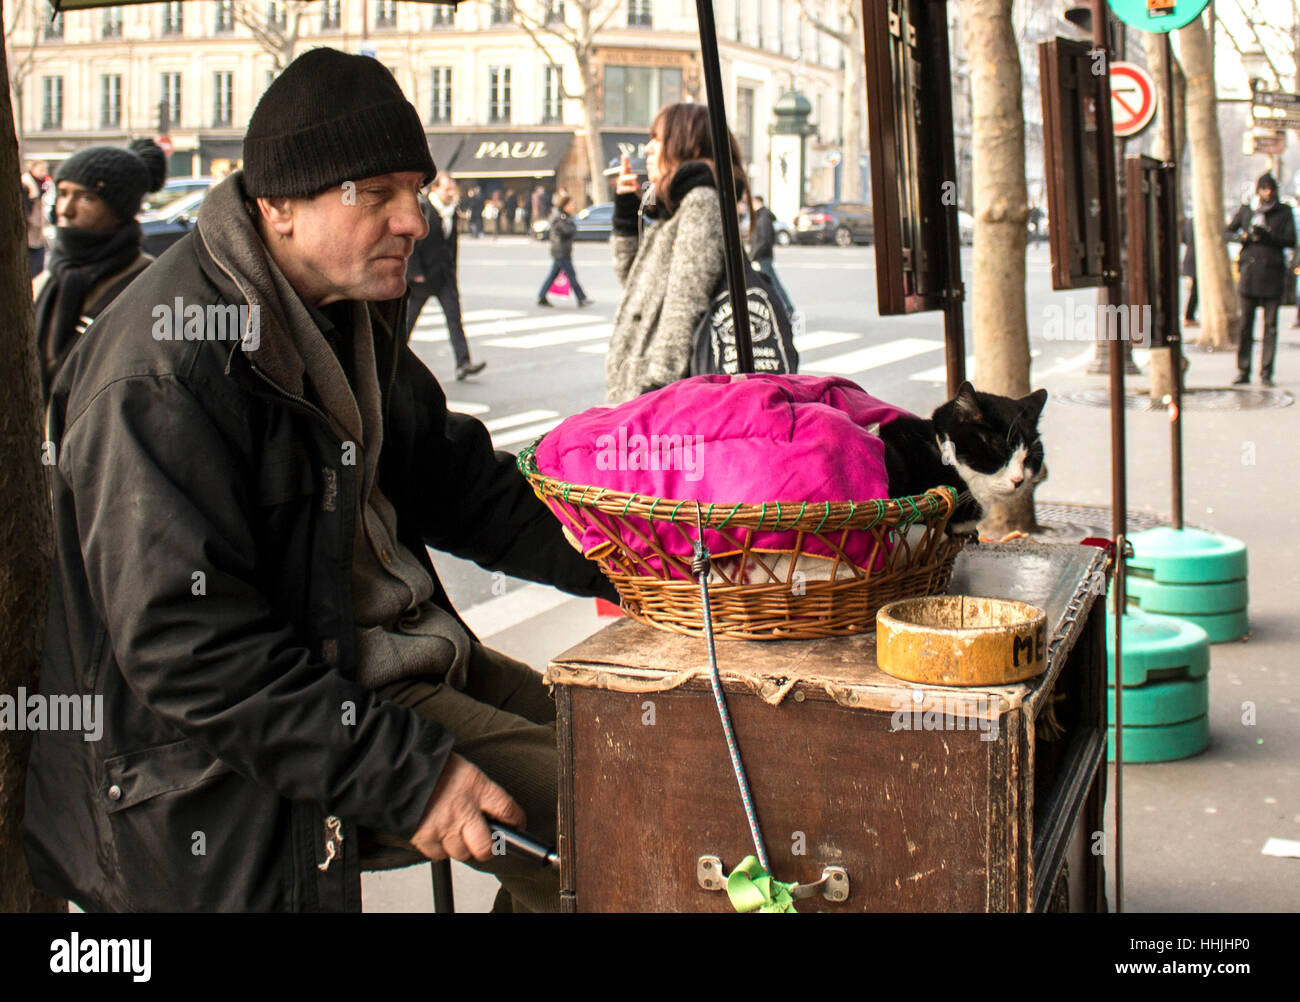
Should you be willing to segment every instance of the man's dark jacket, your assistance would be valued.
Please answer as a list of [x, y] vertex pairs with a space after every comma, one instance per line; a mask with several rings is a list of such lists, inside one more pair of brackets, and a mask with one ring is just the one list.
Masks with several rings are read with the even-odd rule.
[[1248, 205], [1242, 205], [1228, 226], [1227, 235], [1245, 238], [1239, 257], [1239, 291], [1243, 295], [1264, 299], [1282, 299], [1287, 272], [1284, 248], [1296, 246], [1296, 230], [1291, 208], [1279, 199], [1265, 215], [1259, 241], [1251, 240], [1253, 209]]
[[[81, 732], [37, 732], [28, 773], [23, 841], [35, 886], [92, 910], [360, 910], [359, 826], [411, 838], [449, 755], [453, 735], [356, 683], [350, 571], [360, 466], [303, 391], [302, 364], [275, 308], [261, 310], [259, 349], [246, 352], [237, 340], [166, 341], [150, 336], [156, 304], [244, 304], [255, 285], [213, 253], [201, 214], [197, 230], [179, 241], [118, 298], [74, 349], [54, 386], [46, 433], [58, 449], [53, 495], [56, 534], [41, 692], [103, 696], [103, 739], [87, 742]], [[452, 609], [425, 551], [426, 544], [489, 567], [584, 594], [609, 594], [589, 564], [570, 548], [507, 454], [495, 452], [480, 421], [448, 411], [442, 388], [400, 336], [404, 299], [370, 305], [385, 426], [376, 479], [397, 512], [398, 536], [434, 578], [436, 603]]]
[[756, 261], [767, 259], [771, 259], [774, 255], [775, 238], [774, 215], [765, 205], [755, 210], [750, 253], [751, 258]]
[[442, 218], [431, 202], [421, 198], [421, 209], [429, 226], [429, 235], [417, 243], [407, 265], [407, 278], [409, 282], [417, 276], [423, 276], [426, 283], [425, 290], [431, 295], [437, 295], [447, 287], [455, 285], [458, 253], [458, 236], [454, 220], [450, 236], [444, 235]]
[[553, 211], [549, 231], [549, 245], [552, 258], [558, 260], [572, 258], [573, 246], [577, 230], [576, 224], [570, 215], [562, 210], [557, 209]]

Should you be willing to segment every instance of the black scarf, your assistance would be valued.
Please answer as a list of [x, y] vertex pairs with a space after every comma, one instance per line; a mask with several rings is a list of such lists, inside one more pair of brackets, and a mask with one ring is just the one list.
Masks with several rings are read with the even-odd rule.
[[709, 164], [703, 161], [689, 161], [680, 165], [674, 173], [669, 187], [673, 208], [669, 208], [658, 196], [654, 184], [649, 185], [641, 208], [648, 221], [660, 221], [671, 217], [687, 193], [694, 188], [702, 186], [717, 187], [713, 172]]
[[46, 265], [50, 275], [36, 302], [36, 327], [46, 393], [56, 371], [77, 337], [76, 328], [82, 314], [88, 291], [102, 279], [123, 270], [140, 255], [142, 234], [138, 222], [132, 221], [111, 231], [96, 231], [65, 227], [58, 228], [56, 241]]

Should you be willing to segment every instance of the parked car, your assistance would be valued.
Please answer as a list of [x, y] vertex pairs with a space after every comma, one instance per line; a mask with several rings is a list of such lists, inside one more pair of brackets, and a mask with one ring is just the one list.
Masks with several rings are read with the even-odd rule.
[[796, 239], [801, 243], [828, 243], [833, 240], [838, 246], [847, 247], [855, 243], [870, 244], [874, 241], [874, 227], [871, 207], [863, 203], [840, 202], [818, 204], [801, 210], [795, 220], [794, 230]]
[[141, 213], [153, 213], [163, 209], [185, 196], [197, 191], [205, 191], [217, 182], [215, 178], [204, 176], [187, 176], [169, 179], [159, 191], [146, 196], [142, 204]]
[[[608, 241], [612, 231], [613, 202], [594, 204], [582, 210], [573, 217], [576, 227], [575, 240], [600, 241]], [[534, 237], [539, 240], [548, 240], [550, 222], [549, 218], [535, 221], [532, 225]]]
[[780, 246], [789, 246], [795, 239], [795, 232], [793, 227], [788, 223], [782, 220], [775, 220], [774, 224], [775, 238], [776, 244]]
[[141, 214], [139, 220], [143, 236], [142, 248], [147, 253], [157, 258], [193, 228], [200, 207], [207, 193], [205, 189], [190, 192], [177, 199], [171, 201], [162, 209]]

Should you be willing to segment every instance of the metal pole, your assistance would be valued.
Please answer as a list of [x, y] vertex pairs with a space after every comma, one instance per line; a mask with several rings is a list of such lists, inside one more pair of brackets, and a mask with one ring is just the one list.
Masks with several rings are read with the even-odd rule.
[[737, 198], [729, 130], [727, 125], [714, 16], [711, 0], [696, 0], [701, 55], [721, 204], [726, 272], [731, 303], [739, 372], [754, 373], [750, 322], [744, 269], [749, 267], [741, 243], [737, 213]]
[[1171, 434], [1171, 509], [1173, 528], [1181, 530], [1183, 526], [1183, 458], [1181, 412], [1182, 378], [1181, 332], [1179, 323], [1181, 290], [1177, 266], [1182, 214], [1179, 171], [1179, 151], [1176, 145], [1174, 74], [1171, 34], [1166, 32], [1163, 37], [1165, 63], [1164, 70], [1164, 123], [1170, 168], [1168, 180], [1173, 190], [1169, 199], [1168, 238], [1166, 269], [1168, 288], [1164, 298], [1171, 315], [1167, 317], [1169, 360], [1171, 368], [1171, 397], [1169, 411]]
[[[1115, 745], [1115, 874], [1116, 912], [1122, 912], [1122, 789], [1121, 624], [1126, 602], [1124, 583], [1124, 548], [1127, 534], [1126, 509], [1125, 398], [1124, 342], [1112, 336], [1108, 342], [1111, 428], [1112, 491], [1112, 536], [1115, 542], [1115, 571], [1113, 589], [1115, 599], [1114, 650], [1116, 683], [1114, 709]], [[1102, 219], [1104, 238], [1103, 268], [1106, 276], [1105, 289], [1107, 302], [1112, 305], [1123, 305], [1121, 277], [1117, 197], [1118, 184], [1114, 150], [1114, 135], [1109, 88], [1109, 37], [1108, 6], [1105, 0], [1090, 0], [1094, 48], [1104, 51], [1106, 72], [1101, 75], [1102, 92], [1097, 111], [1097, 122], [1102, 154], [1099, 158]]]

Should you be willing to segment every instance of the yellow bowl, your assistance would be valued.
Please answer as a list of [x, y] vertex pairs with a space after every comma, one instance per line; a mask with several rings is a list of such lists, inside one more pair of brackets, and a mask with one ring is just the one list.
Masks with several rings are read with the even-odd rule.
[[881, 670], [894, 677], [923, 684], [963, 686], [987, 686], [1009, 684], [1035, 677], [1046, 669], [1046, 617], [1043, 609], [1017, 601], [962, 595], [940, 595], [898, 600], [882, 607], [877, 614], [877, 662]]

